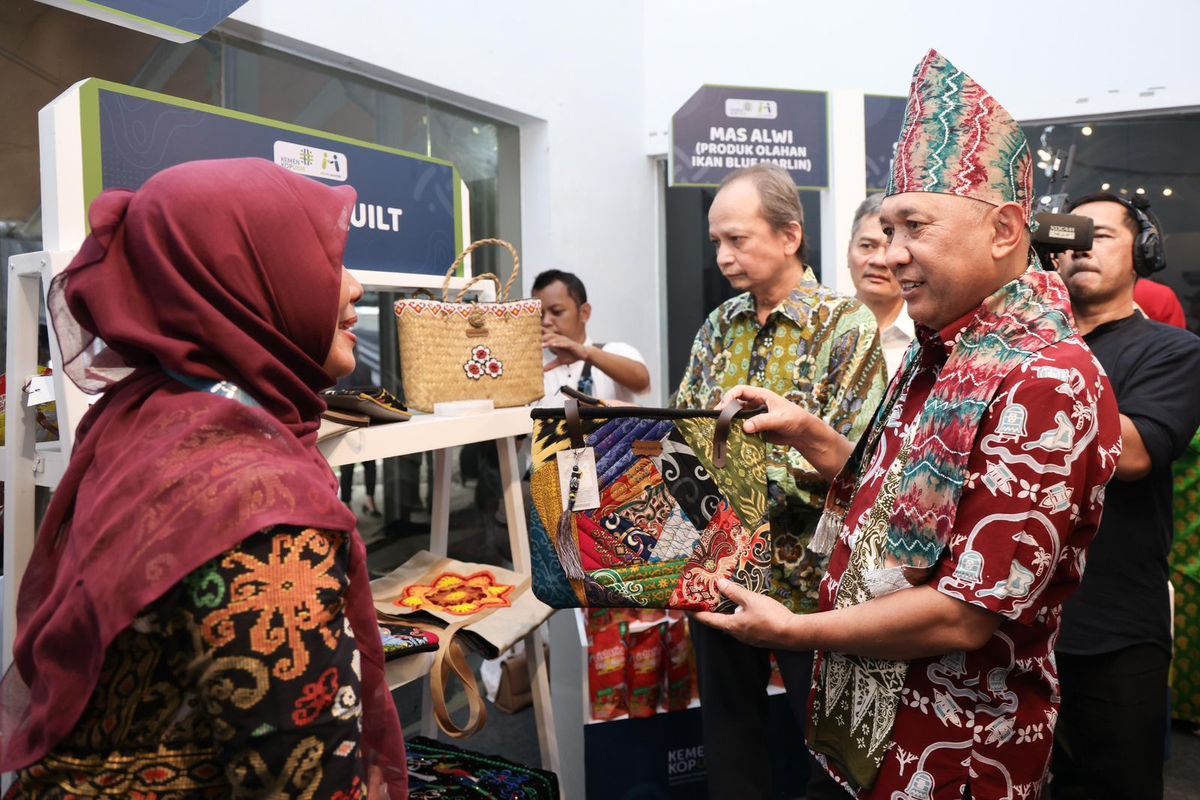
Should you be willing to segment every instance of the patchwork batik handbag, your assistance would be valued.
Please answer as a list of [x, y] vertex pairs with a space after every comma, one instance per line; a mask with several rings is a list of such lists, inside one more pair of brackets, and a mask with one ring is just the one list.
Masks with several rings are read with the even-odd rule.
[[735, 403], [720, 411], [583, 405], [569, 397], [563, 409], [537, 408], [530, 413], [534, 420], [531, 527], [534, 593], [551, 607], [639, 607], [732, 612], [734, 606], [716, 588], [721, 577], [760, 593], [769, 589], [771, 548], [768, 513], [765, 442], [760, 437], [743, 433], [742, 420], [765, 409], [743, 410]]
[[[509, 300], [510, 291], [519, 273], [519, 259], [514, 247], [501, 239], [482, 239], [472, 244], [451, 264], [442, 287], [442, 301], [415, 297], [398, 300], [395, 304], [405, 400], [409, 408], [430, 413], [435, 403], [468, 400], [491, 400], [496, 407], [522, 406], [542, 397], [544, 391], [541, 338], [541, 304], [537, 299]], [[460, 290], [454, 302], [449, 302], [449, 282], [467, 255], [488, 244], [506, 248], [513, 257], [513, 273], [503, 287], [493, 273], [480, 274]], [[495, 282], [498, 303], [466, 303], [462, 301], [471, 284], [484, 279]]]

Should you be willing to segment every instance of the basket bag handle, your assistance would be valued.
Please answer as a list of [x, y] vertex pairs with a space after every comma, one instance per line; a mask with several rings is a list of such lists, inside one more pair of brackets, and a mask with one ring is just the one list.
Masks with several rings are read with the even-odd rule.
[[473, 277], [464, 285], [455, 298], [455, 303], [461, 303], [465, 295], [475, 283], [485, 279], [491, 280], [495, 285], [497, 292], [497, 301], [502, 302], [503, 289], [497, 276], [492, 273], [484, 273]]
[[467, 289], [477, 281], [484, 278], [489, 278], [495, 282], [498, 290], [497, 297], [497, 302], [507, 302], [513, 285], [519, 273], [519, 257], [514, 246], [508, 242], [497, 238], [486, 238], [471, 243], [455, 260], [448, 269], [442, 288], [442, 296], [443, 302], [449, 302], [450, 281], [455, 272], [462, 264], [465, 258], [476, 250], [486, 245], [492, 245], [502, 247], [507, 250], [513, 257], [513, 271], [507, 282], [501, 288], [498, 277], [491, 273], [484, 273], [476, 277], [459, 292], [458, 299], [462, 298]]

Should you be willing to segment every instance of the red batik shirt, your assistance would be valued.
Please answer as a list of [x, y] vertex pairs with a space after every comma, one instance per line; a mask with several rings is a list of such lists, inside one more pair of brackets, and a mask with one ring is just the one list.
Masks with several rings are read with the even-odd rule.
[[[943, 593], [1001, 615], [1005, 618], [982, 649], [908, 661], [889, 747], [874, 785], [857, 793], [858, 798], [960, 799], [969, 785], [973, 798], [1038, 798], [1048, 769], [1059, 698], [1053, 647], [1059, 627], [1062, 606], [1080, 583], [1087, 548], [1100, 522], [1104, 491], [1120, 451], [1120, 427], [1115, 399], [1102, 369], [1077, 335], [1039, 351], [1012, 371], [1001, 383], [975, 439], [950, 541], [929, 585]], [[873, 457], [869, 459], [821, 588], [821, 610], [831, 610], [853, 558], [871, 549], [892, 510], [899, 473], [908, 459], [907, 438], [967, 317], [928, 342], [922, 362], [891, 413]], [[819, 652], [817, 676], [840, 656]], [[870, 687], [851, 687], [843, 691], [870, 691]]]

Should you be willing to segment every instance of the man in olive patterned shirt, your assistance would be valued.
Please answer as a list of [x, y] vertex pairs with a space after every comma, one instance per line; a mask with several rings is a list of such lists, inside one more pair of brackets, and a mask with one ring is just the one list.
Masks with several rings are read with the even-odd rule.
[[[710, 236], [717, 247], [717, 265], [733, 287], [744, 292], [714, 310], [696, 335], [689, 363], [674, 402], [680, 408], [713, 408], [726, 390], [743, 383], [768, 388], [820, 417], [851, 440], [857, 440], [870, 420], [886, 386], [885, 368], [874, 315], [868, 308], [821, 285], [803, 261], [803, 214], [795, 187], [786, 170], [764, 163], [730, 174], [722, 184], [709, 213]], [[766, 735], [766, 686], [770, 673], [770, 650], [748, 646], [703, 625], [692, 627], [700, 676], [706, 762], [711, 797], [771, 797], [769, 745]], [[768, 465], [773, 562], [771, 595], [797, 614], [816, 611], [824, 560], [807, 550], [824, 505], [827, 484], [795, 448], [771, 447]], [[804, 727], [813, 653], [775, 651], [797, 722]]]

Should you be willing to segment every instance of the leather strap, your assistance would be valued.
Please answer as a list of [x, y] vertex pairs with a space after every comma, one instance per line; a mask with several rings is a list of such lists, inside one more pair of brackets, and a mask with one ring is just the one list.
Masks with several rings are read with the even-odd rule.
[[564, 402], [564, 411], [567, 430], [571, 443], [572, 449], [577, 450], [584, 448], [585, 443], [579, 409], [579, 403], [575, 398], [567, 397]]
[[[582, 386], [583, 382], [591, 378], [593, 369], [593, 365], [591, 361], [585, 361], [579, 378], [579, 382]], [[590, 346], [602, 351], [605, 346], [605, 343], [594, 343]]]
[[[435, 719], [440, 729], [452, 738], [465, 738], [479, 731], [486, 724], [487, 713], [474, 672], [467, 661], [463, 648], [454, 635], [465, 625], [479, 621], [477, 617], [455, 623], [444, 630], [439, 637], [439, 646], [434, 662], [431, 675], [431, 692]], [[451, 717], [446, 702], [446, 690], [451, 670], [463, 684], [469, 709], [468, 721], [462, 726], [457, 725]]]
[[[475, 674], [468, 661], [464, 650], [456, 635], [463, 627], [477, 624], [503, 607], [491, 607], [451, 624], [439, 633], [439, 645], [431, 672], [431, 694], [435, 719], [440, 729], [452, 738], [466, 738], [476, 733], [486, 724], [487, 712]], [[451, 717], [446, 702], [446, 689], [449, 683], [451, 671], [460, 680], [464, 687], [469, 710], [468, 720], [464, 726], [457, 725]], [[514, 603], [531, 587], [531, 577], [526, 576], [513, 589], [510, 602]], [[429, 580], [435, 573], [431, 573], [425, 580]]]
[[743, 410], [743, 405], [738, 401], [734, 400], [727, 404], [722, 410], [715, 426], [713, 445], [713, 466], [720, 469], [725, 468], [728, 441], [733, 419], [737, 413]]

